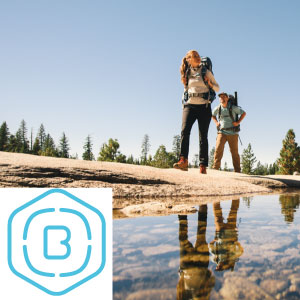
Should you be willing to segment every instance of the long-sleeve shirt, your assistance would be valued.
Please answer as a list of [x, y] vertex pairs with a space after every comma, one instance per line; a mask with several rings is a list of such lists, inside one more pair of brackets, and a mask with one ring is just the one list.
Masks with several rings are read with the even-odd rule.
[[[210, 90], [209, 89], [203, 80], [201, 73], [202, 66], [195, 68], [191, 68], [191, 69], [188, 82], [188, 86], [186, 90], [190, 93], [206, 93]], [[207, 70], [206, 75], [210, 80], [213, 86], [214, 91], [217, 92], [220, 90], [219, 86], [210, 70]], [[203, 99], [202, 97], [190, 97], [188, 101], [186, 102], [189, 104], [205, 104], [207, 103], [207, 99]]]

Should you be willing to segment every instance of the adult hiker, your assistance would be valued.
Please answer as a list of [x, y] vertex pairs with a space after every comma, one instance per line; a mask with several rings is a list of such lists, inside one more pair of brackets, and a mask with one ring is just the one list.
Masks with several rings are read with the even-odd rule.
[[183, 106], [182, 125], [181, 134], [181, 150], [179, 162], [174, 164], [174, 168], [186, 171], [188, 170], [188, 159], [189, 147], [190, 133], [193, 125], [196, 120], [198, 121], [199, 135], [199, 147], [200, 173], [206, 174], [206, 168], [208, 165], [208, 138], [207, 140], [208, 131], [211, 120], [211, 104], [210, 94], [212, 90], [218, 93], [219, 89], [219, 86], [210, 70], [203, 64], [201, 64], [201, 58], [197, 51], [193, 50], [189, 50], [183, 60], [180, 68], [181, 80], [184, 85], [184, 94], [187, 96]]
[[223, 219], [222, 209], [219, 202], [215, 202], [213, 205], [213, 209], [215, 218], [215, 239], [209, 244], [209, 248], [211, 256], [211, 260], [216, 263], [216, 271], [222, 271], [231, 269], [233, 272], [235, 264], [243, 253], [243, 248], [238, 241], [237, 215], [239, 207], [240, 199], [236, 199], [232, 201], [231, 206], [229, 214], [227, 218], [227, 223], [224, 223], [224, 217]]
[[179, 236], [180, 252], [179, 275], [179, 280], [177, 286], [177, 300], [190, 299], [209, 299], [211, 292], [215, 285], [215, 278], [209, 268], [209, 248], [206, 239], [207, 217], [207, 205], [199, 205], [196, 240], [194, 246], [188, 239], [188, 220], [187, 215], [178, 215], [179, 223]]
[[[235, 172], [240, 173], [241, 170], [240, 165], [240, 157], [238, 151], [238, 139], [239, 125], [246, 115], [246, 113], [241, 107], [233, 105], [229, 102], [229, 97], [227, 93], [223, 92], [219, 94], [220, 105], [213, 109], [212, 118], [216, 125], [218, 129], [218, 133], [216, 143], [216, 147], [214, 156], [214, 160], [213, 169], [220, 170], [221, 160], [223, 155], [225, 143], [228, 142], [230, 149], [232, 157], [233, 164]], [[235, 117], [239, 115], [241, 115], [239, 119]], [[217, 120], [217, 115], [218, 117], [219, 120]]]

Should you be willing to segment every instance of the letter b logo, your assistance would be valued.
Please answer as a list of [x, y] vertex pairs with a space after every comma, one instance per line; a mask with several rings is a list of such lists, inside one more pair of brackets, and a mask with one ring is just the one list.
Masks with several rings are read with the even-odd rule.
[[8, 263], [13, 273], [38, 288], [51, 295], [63, 295], [99, 274], [104, 269], [106, 258], [106, 223], [104, 217], [100, 211], [65, 190], [55, 189], [48, 191], [17, 209], [11, 214], [8, 224]]
[[[47, 259], [67, 259], [69, 256], [71, 252], [71, 248], [69, 243], [71, 236], [71, 232], [69, 228], [65, 226], [59, 226], [55, 225], [53, 226], [46, 226], [44, 230], [44, 257]], [[63, 255], [50, 255], [48, 251], [48, 234], [49, 230], [51, 233], [51, 229], [52, 231], [61, 230], [65, 231], [66, 235], [66, 237], [65, 239], [60, 241], [60, 244], [66, 247], [66, 253]], [[54, 237], [57, 237], [57, 234], [54, 234]]]

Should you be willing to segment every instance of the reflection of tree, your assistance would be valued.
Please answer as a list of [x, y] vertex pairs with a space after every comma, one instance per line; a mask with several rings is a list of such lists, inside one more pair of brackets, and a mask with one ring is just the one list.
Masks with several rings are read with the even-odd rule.
[[299, 207], [300, 201], [300, 195], [280, 195], [279, 200], [279, 201], [281, 205], [281, 212], [284, 216], [285, 221], [288, 223], [292, 223], [294, 220], [294, 214]]
[[209, 269], [208, 271], [209, 259], [209, 254], [208, 245], [206, 241], [207, 211], [207, 205], [203, 205], [199, 206], [198, 219], [197, 236], [195, 246], [192, 245], [188, 240], [188, 221], [186, 215], [179, 215], [179, 231], [180, 253], [180, 258], [179, 281], [177, 285], [177, 300], [194, 299], [209, 299], [211, 291], [215, 283], [215, 279]]
[[224, 221], [222, 213], [222, 209], [219, 202], [213, 204], [213, 208], [215, 217], [215, 228], [216, 226], [215, 238], [210, 244], [209, 246], [213, 261], [217, 264], [216, 271], [228, 270], [229, 269], [233, 270], [236, 262], [243, 253], [243, 248], [238, 241], [238, 232], [236, 223], [237, 221], [237, 213], [239, 208], [239, 204], [240, 200], [232, 200], [230, 211], [227, 219], [227, 223], [224, 223]]
[[242, 199], [245, 204], [246, 204], [247, 208], [250, 208], [251, 201], [253, 200], [253, 197], [243, 197]]

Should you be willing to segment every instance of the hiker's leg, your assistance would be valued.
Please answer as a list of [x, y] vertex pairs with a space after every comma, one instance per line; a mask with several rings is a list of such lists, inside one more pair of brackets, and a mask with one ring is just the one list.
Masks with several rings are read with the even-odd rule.
[[236, 135], [228, 135], [227, 138], [229, 145], [232, 157], [232, 160], [235, 172], [241, 173], [239, 172], [241, 171], [240, 164], [240, 157], [238, 151], [238, 134], [234, 134]]
[[188, 222], [187, 215], [178, 215], [179, 225], [179, 235], [180, 255], [180, 269], [182, 270], [187, 268], [187, 262], [189, 262], [190, 258], [190, 252], [191, 254], [194, 250], [194, 249], [192, 245], [188, 240]]
[[228, 216], [227, 221], [228, 227], [233, 229], [237, 227], [236, 222], [237, 224], [237, 214], [239, 207], [240, 200], [238, 199], [234, 200], [232, 200], [230, 211]]
[[187, 159], [188, 158], [189, 148], [189, 142], [191, 129], [196, 119], [196, 114], [193, 108], [189, 105], [185, 105], [184, 109], [183, 110], [182, 120], [181, 139], [181, 151], [180, 156], [182, 156]]
[[188, 239], [188, 224], [187, 215], [178, 215], [179, 225], [179, 241], [184, 241]]
[[207, 205], [201, 205], [200, 207], [199, 205], [198, 218], [197, 237], [196, 239], [195, 248], [197, 252], [197, 263], [202, 265], [200, 266], [202, 267], [208, 267], [209, 263], [209, 250], [208, 245], [206, 241], [206, 237], [207, 219]]
[[211, 112], [211, 107], [209, 103], [209, 105], [203, 104], [204, 105], [199, 105], [199, 114], [197, 115], [199, 131], [199, 146], [200, 150], [199, 151], [199, 155], [200, 165], [208, 166], [208, 139], [207, 134], [208, 136], [208, 131], [211, 120], [212, 113]]
[[205, 234], [206, 236], [207, 218], [207, 205], [201, 205], [200, 207], [199, 205], [198, 217], [197, 236], [195, 247], [196, 248], [201, 244], [206, 243], [206, 239]]
[[213, 169], [215, 169], [219, 170], [221, 165], [221, 161], [223, 156], [224, 148], [225, 144], [227, 139], [226, 140], [226, 135], [222, 134], [223, 133], [218, 133], [216, 141], [216, 147], [214, 156], [214, 160]]
[[222, 211], [222, 209], [220, 205], [220, 202], [216, 202], [214, 203], [213, 204], [213, 210], [215, 219], [215, 225], [216, 231], [220, 231], [221, 229], [224, 225]]

